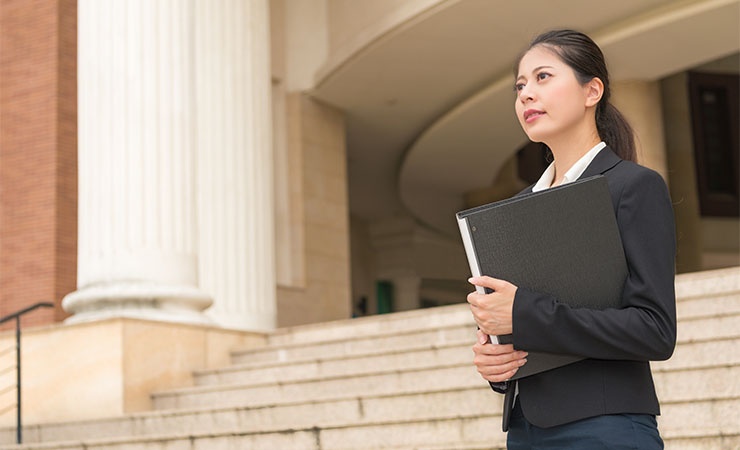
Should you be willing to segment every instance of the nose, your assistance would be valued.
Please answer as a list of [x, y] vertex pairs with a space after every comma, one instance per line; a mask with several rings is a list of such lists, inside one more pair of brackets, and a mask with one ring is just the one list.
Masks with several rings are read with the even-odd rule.
[[530, 101], [534, 99], [534, 94], [532, 88], [529, 87], [529, 83], [527, 83], [520, 89], [518, 93], [518, 97], [521, 102], [525, 102]]

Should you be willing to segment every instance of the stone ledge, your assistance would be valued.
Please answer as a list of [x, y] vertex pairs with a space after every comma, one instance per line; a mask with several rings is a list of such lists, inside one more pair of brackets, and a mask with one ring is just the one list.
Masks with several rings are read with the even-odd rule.
[[[265, 335], [201, 325], [168, 323], [126, 318], [117, 318], [94, 322], [22, 329], [22, 385], [24, 425], [73, 420], [83, 420], [149, 410], [152, 406], [150, 392], [165, 388], [192, 386], [194, 371], [229, 365], [230, 350], [235, 347], [259, 346], [265, 343]], [[7, 332], [0, 335], [0, 349], [14, 346], [15, 334]], [[5, 414], [0, 419], [0, 426], [15, 426], [15, 414]], [[0, 376], [2, 386], [15, 384], [15, 372]]]

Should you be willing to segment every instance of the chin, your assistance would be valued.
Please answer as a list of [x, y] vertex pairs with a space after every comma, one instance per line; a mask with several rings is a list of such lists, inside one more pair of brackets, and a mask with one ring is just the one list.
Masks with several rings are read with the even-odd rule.
[[540, 128], [528, 129], [524, 129], [525, 133], [532, 142], [543, 143], [547, 141], [549, 137], [553, 136], [554, 133], [550, 132], [552, 130], [545, 130]]
[[525, 133], [529, 139], [531, 141], [537, 143], [542, 143], [546, 140], [546, 136], [545, 136], [541, 133], [526, 132], [525, 130]]

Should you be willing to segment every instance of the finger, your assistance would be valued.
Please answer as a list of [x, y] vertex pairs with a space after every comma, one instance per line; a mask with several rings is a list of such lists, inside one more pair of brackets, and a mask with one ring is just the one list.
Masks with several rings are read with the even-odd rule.
[[489, 347], [488, 344], [481, 346], [477, 344], [473, 347], [474, 356], [473, 361], [476, 366], [491, 366], [502, 365], [517, 361], [526, 359], [529, 355], [525, 352], [517, 351], [511, 353], [499, 354], [495, 354], [487, 353], [485, 347]]
[[494, 383], [508, 381], [515, 375], [518, 370], [519, 369], [514, 369], [504, 374], [489, 376], [483, 376], [483, 378]]
[[476, 293], [478, 292], [473, 291], [467, 295], [466, 299], [469, 304], [476, 307], [478, 306], [478, 301], [480, 294]]
[[526, 358], [516, 358], [502, 357], [483, 355], [476, 355], [473, 359], [473, 364], [482, 372], [490, 374], [502, 373], [508, 371], [526, 364], [527, 360]]
[[474, 348], [474, 352], [478, 347], [481, 354], [498, 356], [503, 355], [511, 355], [517, 359], [520, 359], [528, 356], [528, 352], [521, 350], [515, 350], [512, 344], [495, 344], [488, 343], [484, 344], [476, 344]]
[[487, 276], [479, 276], [477, 277], [471, 277], [467, 281], [476, 286], [480, 286], [489, 288], [495, 291], [502, 290], [510, 284], [506, 281]]
[[480, 365], [482, 366], [477, 366], [479, 372], [484, 378], [489, 379], [492, 377], [499, 377], [498, 381], [504, 381], [510, 378], [521, 367], [527, 363], [526, 359], [521, 359], [505, 364], [490, 366]]

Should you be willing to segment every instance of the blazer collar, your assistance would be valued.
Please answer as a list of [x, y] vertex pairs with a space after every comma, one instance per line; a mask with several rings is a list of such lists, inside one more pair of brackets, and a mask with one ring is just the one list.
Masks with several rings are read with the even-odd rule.
[[603, 174], [615, 166], [623, 160], [607, 146], [601, 150], [588, 166], [579, 179], [583, 179], [592, 176]]
[[[599, 152], [586, 169], [579, 179], [583, 179], [592, 176], [603, 174], [621, 162], [623, 160], [607, 146]], [[518, 195], [526, 193], [531, 193], [534, 186], [534, 183], [519, 193]]]

